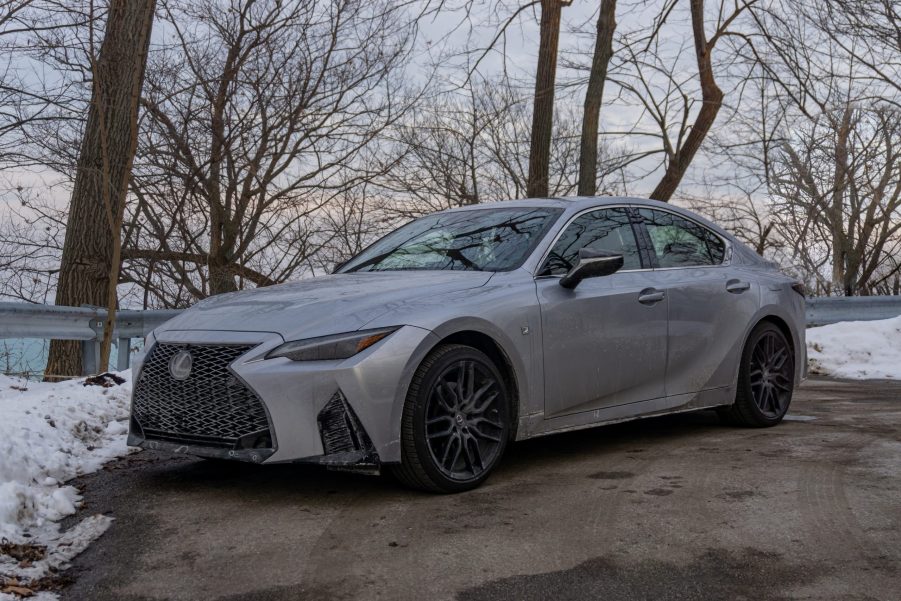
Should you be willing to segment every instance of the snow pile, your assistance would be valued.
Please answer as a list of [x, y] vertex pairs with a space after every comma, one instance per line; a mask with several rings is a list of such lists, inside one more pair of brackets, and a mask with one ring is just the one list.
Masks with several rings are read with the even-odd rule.
[[[74, 477], [98, 470], [105, 462], [127, 453], [126, 438], [130, 390], [130, 373], [122, 372], [125, 384], [110, 386], [85, 386], [82, 379], [53, 384], [40, 383], [0, 376], [0, 543], [21, 543], [46, 547], [44, 557], [37, 561], [18, 562], [8, 555], [0, 554], [0, 584], [4, 576], [26, 582], [41, 577], [62, 566], [104, 532], [112, 519], [101, 515], [89, 517], [65, 533], [60, 533], [58, 520], [77, 511], [80, 497], [76, 488], [63, 484]], [[0, 599], [8, 598], [0, 592]]]
[[901, 316], [885, 320], [845, 322], [807, 329], [807, 345], [810, 373], [850, 379], [901, 379]]

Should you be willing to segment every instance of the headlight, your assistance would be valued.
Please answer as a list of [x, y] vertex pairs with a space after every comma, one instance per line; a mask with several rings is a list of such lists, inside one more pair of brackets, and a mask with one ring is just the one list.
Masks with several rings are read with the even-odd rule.
[[340, 334], [289, 342], [279, 346], [268, 353], [266, 359], [281, 357], [285, 357], [295, 361], [313, 361], [346, 359], [370, 347], [399, 329], [399, 326]]

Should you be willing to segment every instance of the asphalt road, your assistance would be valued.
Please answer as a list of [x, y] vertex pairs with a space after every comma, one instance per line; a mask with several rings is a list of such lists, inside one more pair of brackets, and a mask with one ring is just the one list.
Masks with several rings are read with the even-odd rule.
[[63, 595], [64, 600], [110, 600], [481, 599], [738, 599], [895, 600], [901, 598], [901, 383], [811, 380], [796, 395], [788, 421], [770, 430], [723, 428], [710, 413], [673, 416], [545, 438], [512, 445], [499, 471], [479, 490], [457, 496], [435, 496], [407, 491], [386, 479], [333, 473], [301, 466], [251, 466], [166, 458], [142, 452], [82, 480], [88, 513], [109, 512], [117, 519], [110, 531], [77, 560], [71, 573], [77, 580]]

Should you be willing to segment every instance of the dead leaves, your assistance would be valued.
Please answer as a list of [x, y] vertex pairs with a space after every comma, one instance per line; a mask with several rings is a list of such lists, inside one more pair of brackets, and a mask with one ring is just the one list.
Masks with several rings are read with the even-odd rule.
[[15, 578], [4, 579], [0, 576], [0, 593], [12, 594], [21, 598], [28, 598], [33, 596], [37, 591], [58, 591], [72, 583], [72, 579], [66, 576], [56, 575], [51, 575], [26, 582], [22, 582]]
[[[0, 555], [6, 555], [19, 562], [18, 566], [21, 568], [27, 568], [32, 566], [33, 562], [42, 560], [46, 557], [47, 551], [46, 547], [41, 545], [25, 544], [19, 544], [13, 543], [4, 538], [0, 542]], [[30, 597], [34, 594], [35, 590], [30, 584], [26, 585], [15, 578], [0, 580], [0, 593], [12, 594], [24, 598]]]
[[123, 384], [126, 380], [110, 372], [106, 372], [98, 375], [86, 378], [82, 385], [87, 386], [100, 386], [104, 388], [110, 388], [114, 386]]
[[47, 554], [47, 546], [31, 544], [14, 544], [4, 537], [0, 542], [0, 555], [7, 555], [20, 562], [30, 562], [39, 561], [45, 558]]
[[3, 582], [0, 586], [0, 593], [12, 594], [23, 598], [27, 598], [33, 596], [35, 591], [27, 587], [19, 585], [18, 580], [12, 579]]
[[[57, 590], [69, 583], [69, 580], [56, 574], [24, 582], [16, 578], [4, 578], [0, 575], [0, 593], [11, 594], [21, 598], [32, 597], [36, 591], [47, 590]], [[34, 563], [45, 559], [47, 555], [47, 548], [42, 545], [13, 543], [4, 538], [0, 542], [0, 555], [6, 555], [19, 562], [18, 567], [24, 569], [32, 567]]]

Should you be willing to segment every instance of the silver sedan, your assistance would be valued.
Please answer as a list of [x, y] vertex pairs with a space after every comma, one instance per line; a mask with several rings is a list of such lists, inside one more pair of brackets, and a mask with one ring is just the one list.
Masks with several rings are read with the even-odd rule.
[[304, 461], [363, 472], [390, 471], [405, 484], [430, 491], [459, 492], [480, 485], [496, 467], [510, 441], [661, 414], [715, 408], [726, 421], [750, 427], [769, 427], [782, 421], [805, 366], [803, 289], [721, 228], [688, 211], [667, 204], [632, 198], [576, 198], [513, 201], [462, 208], [424, 216], [390, 233], [327, 276], [208, 298], [156, 330], [147, 340], [145, 357], [136, 362], [129, 444], [181, 453], [265, 463]]

